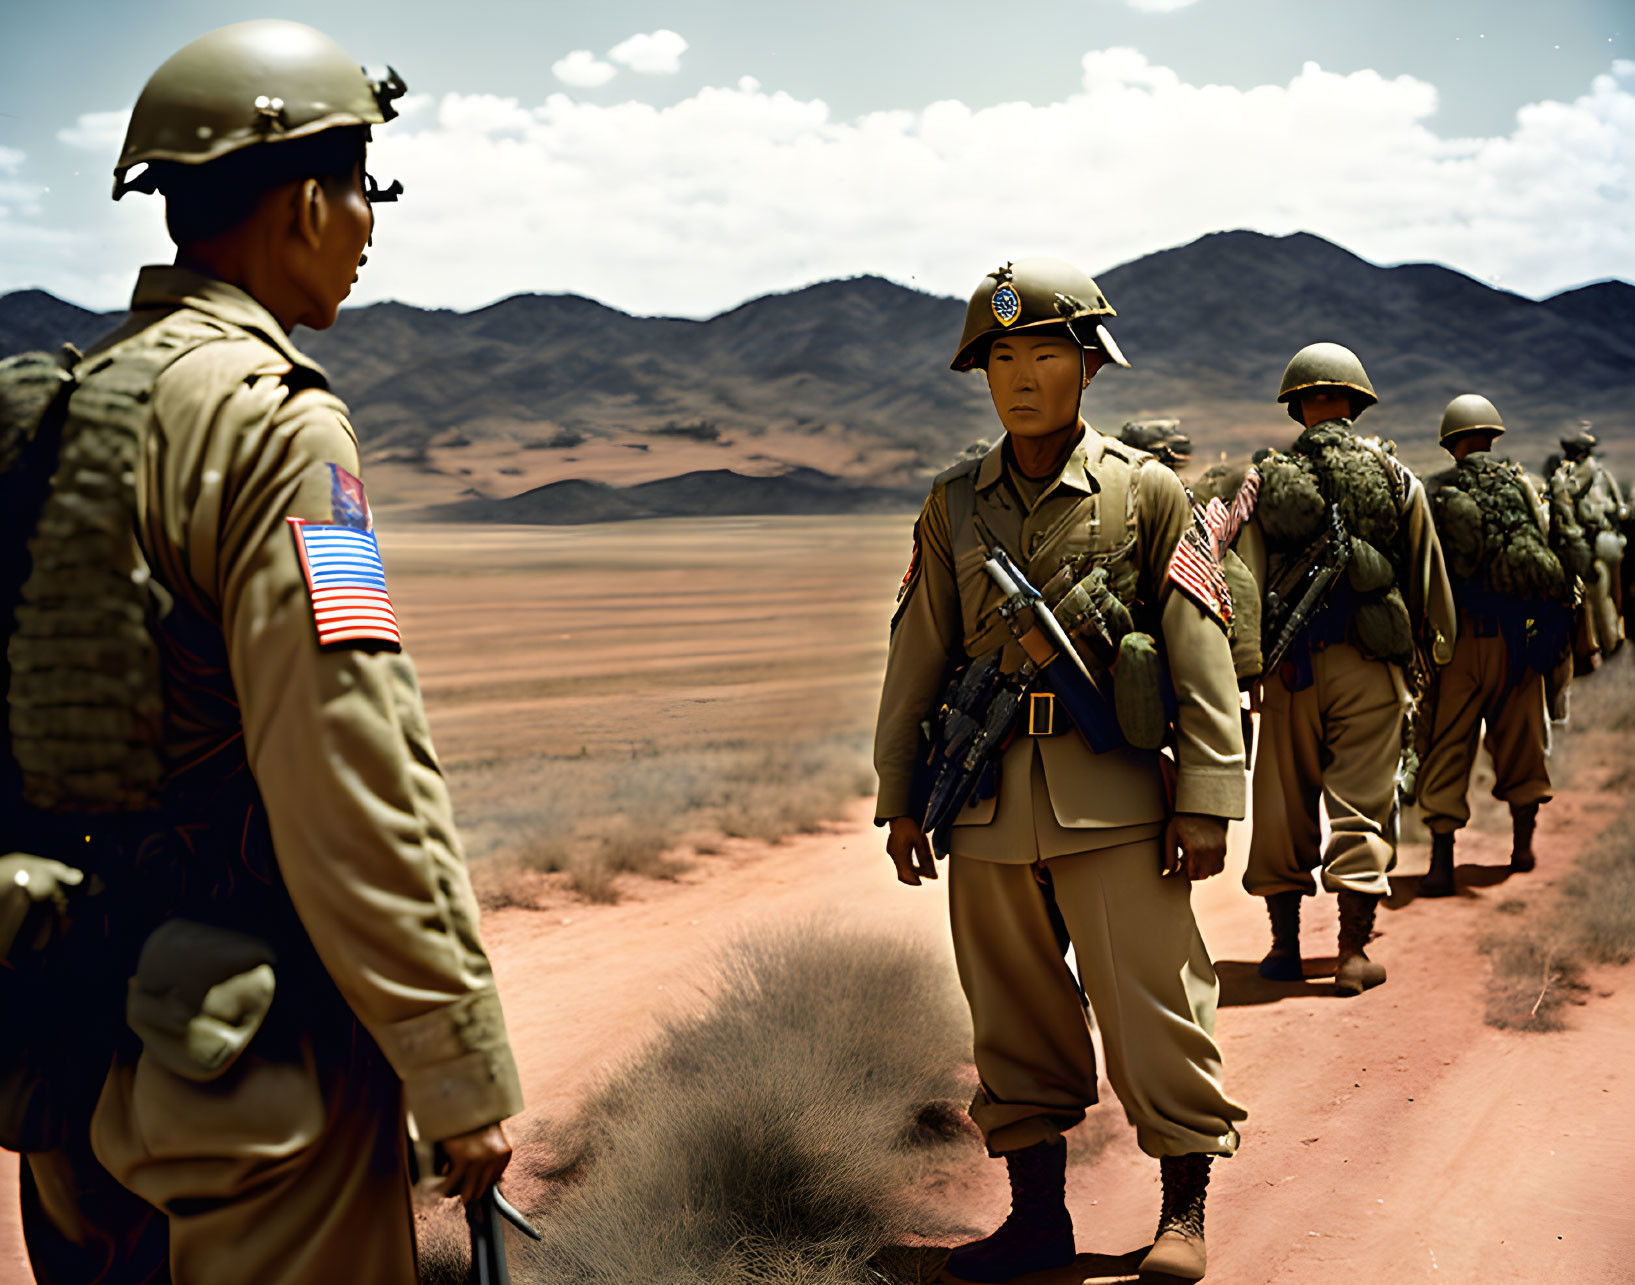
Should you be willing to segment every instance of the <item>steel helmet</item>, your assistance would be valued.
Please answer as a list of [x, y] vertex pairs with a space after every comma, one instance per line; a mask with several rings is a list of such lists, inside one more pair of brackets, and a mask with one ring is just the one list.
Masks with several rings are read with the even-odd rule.
[[1290, 360], [1283, 375], [1277, 401], [1287, 404], [1290, 417], [1303, 424], [1297, 401], [1299, 393], [1311, 388], [1335, 388], [1344, 390], [1350, 395], [1353, 419], [1364, 410], [1377, 403], [1378, 398], [1362, 364], [1354, 352], [1338, 343], [1322, 342], [1305, 346]]
[[1439, 428], [1439, 445], [1446, 446], [1455, 439], [1472, 432], [1491, 432], [1496, 435], [1506, 431], [1502, 419], [1493, 404], [1486, 398], [1472, 392], [1455, 397], [1445, 408]]
[[991, 340], [1004, 334], [1059, 326], [1083, 348], [1098, 349], [1117, 365], [1130, 366], [1100, 318], [1117, 315], [1093, 279], [1070, 264], [1053, 258], [1035, 257], [1008, 263], [985, 277], [970, 298], [958, 351], [950, 366], [957, 371], [985, 366]]
[[398, 115], [393, 104], [407, 89], [402, 79], [389, 67], [385, 80], [375, 81], [331, 38], [302, 23], [264, 18], [237, 23], [206, 33], [170, 57], [148, 80], [133, 111], [115, 172], [114, 200], [131, 191], [155, 192], [158, 179], [151, 167], [132, 179], [126, 177], [132, 168], [150, 161], [199, 166], [244, 148], [305, 137], [336, 127], [380, 125]]

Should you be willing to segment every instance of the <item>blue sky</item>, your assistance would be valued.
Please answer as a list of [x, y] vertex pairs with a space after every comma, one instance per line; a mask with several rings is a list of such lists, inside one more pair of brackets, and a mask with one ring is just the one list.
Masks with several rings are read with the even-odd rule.
[[[944, 293], [963, 293], [992, 260], [1046, 251], [1097, 269], [1225, 227], [1315, 231], [1380, 262], [1433, 259], [1530, 295], [1635, 271], [1635, 64], [1628, 0], [1566, 0], [1548, 5], [1255, 0], [1036, 0], [1026, 5], [835, 3], [805, 7], [726, 3], [485, 4], [396, 2], [282, 6], [275, 14], [320, 25], [366, 64], [394, 63], [414, 90], [413, 111], [381, 132], [374, 168], [409, 185], [408, 199], [387, 212], [357, 296], [468, 308], [520, 290], [574, 290], [634, 311], [699, 315], [820, 278], [870, 271]], [[8, 13], [0, 46], [0, 291], [35, 284], [94, 307], [118, 306], [139, 263], [166, 256], [157, 200], [108, 201], [109, 174], [129, 106], [153, 67], [204, 29], [269, 11], [235, 3], [112, 4], [75, 0]]]

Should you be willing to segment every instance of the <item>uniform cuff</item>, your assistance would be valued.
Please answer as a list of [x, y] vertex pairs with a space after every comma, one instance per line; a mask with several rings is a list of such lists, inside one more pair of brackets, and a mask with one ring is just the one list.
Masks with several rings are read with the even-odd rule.
[[882, 785], [877, 800], [875, 811], [875, 825], [883, 825], [896, 817], [913, 816], [909, 798], [910, 792], [907, 786], [899, 788]]
[[497, 992], [490, 988], [469, 994], [451, 1004], [389, 1026], [377, 1035], [382, 1048], [404, 1085], [405, 1101], [421, 1137], [433, 1141], [480, 1129], [519, 1113], [523, 1106], [519, 1077], [506, 1035], [505, 1024]]
[[1239, 820], [1245, 816], [1247, 797], [1246, 775], [1242, 767], [1227, 769], [1183, 769], [1177, 776], [1175, 811]]

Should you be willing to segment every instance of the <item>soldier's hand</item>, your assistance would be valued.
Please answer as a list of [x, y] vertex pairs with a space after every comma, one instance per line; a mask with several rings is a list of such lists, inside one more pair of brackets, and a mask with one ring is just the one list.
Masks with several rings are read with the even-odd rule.
[[1166, 833], [1165, 877], [1183, 871], [1189, 880], [1198, 881], [1219, 874], [1224, 868], [1227, 846], [1227, 822], [1224, 818], [1179, 812], [1172, 819]]
[[905, 816], [890, 819], [886, 846], [888, 854], [895, 864], [899, 881], [911, 886], [917, 886], [923, 878], [933, 880], [937, 879], [934, 857], [929, 839], [917, 821]]
[[485, 1194], [499, 1180], [511, 1158], [512, 1148], [503, 1126], [498, 1124], [442, 1140], [440, 1145], [448, 1161], [445, 1180], [439, 1191], [443, 1196], [457, 1196], [467, 1205]]

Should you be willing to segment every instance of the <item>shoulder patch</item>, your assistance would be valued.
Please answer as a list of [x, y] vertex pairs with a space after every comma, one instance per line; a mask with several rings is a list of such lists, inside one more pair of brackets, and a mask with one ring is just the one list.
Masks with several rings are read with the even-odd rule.
[[361, 480], [337, 464], [329, 463], [328, 467], [331, 472], [331, 503], [334, 520], [338, 525], [366, 532], [372, 532], [372, 516]]
[[1191, 520], [1183, 531], [1170, 559], [1166, 579], [1224, 627], [1231, 623], [1233, 616], [1231, 595], [1221, 566], [1224, 549], [1221, 539], [1230, 513], [1218, 498], [1212, 498], [1207, 507], [1191, 509]]
[[[308, 589], [320, 648], [368, 642], [385, 644], [390, 650], [401, 650], [401, 636], [388, 593], [376, 537], [370, 530], [342, 524], [318, 524], [287, 517]], [[336, 472], [350, 478], [343, 469]]]

